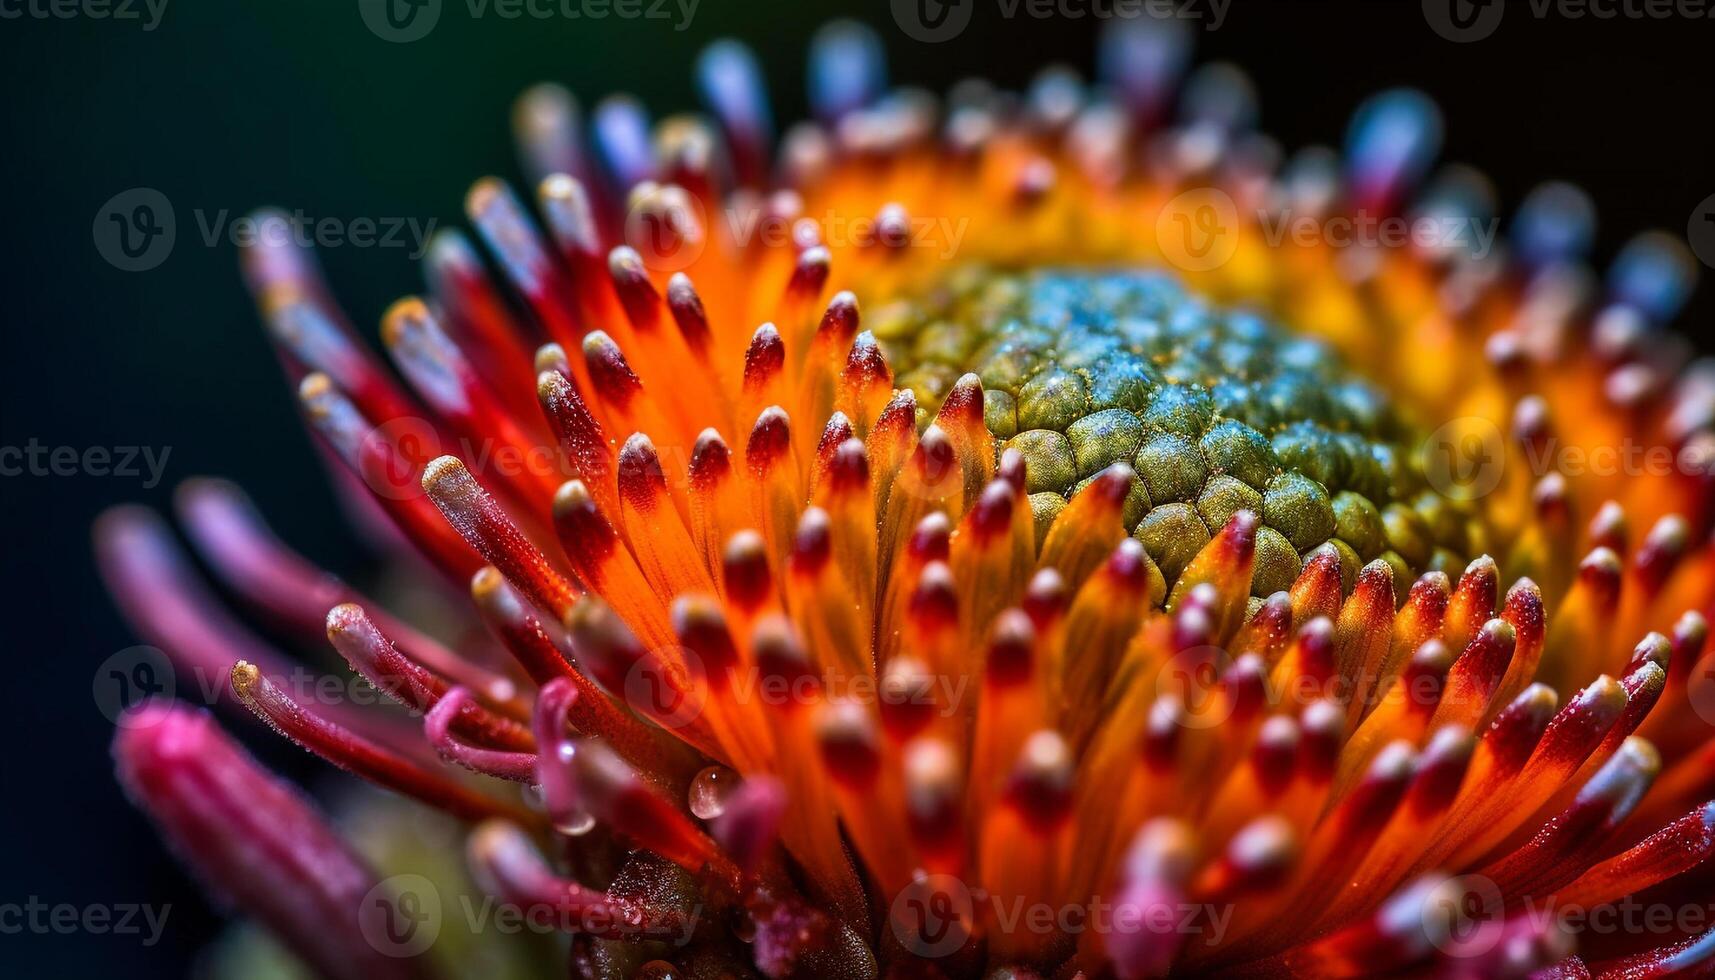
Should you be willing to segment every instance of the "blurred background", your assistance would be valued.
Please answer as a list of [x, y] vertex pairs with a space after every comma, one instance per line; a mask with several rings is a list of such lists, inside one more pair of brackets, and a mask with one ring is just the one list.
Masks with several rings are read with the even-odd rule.
[[[8, 192], [0, 300], [0, 447], [150, 447], [165, 463], [157, 483], [146, 466], [137, 476], [0, 476], [0, 555], [4, 555], [0, 841], [0, 972], [11, 974], [181, 976], [222, 924], [114, 785], [107, 756], [111, 725], [90, 695], [97, 663], [135, 642], [106, 599], [90, 561], [88, 524], [103, 507], [128, 500], [169, 508], [172, 485], [193, 474], [220, 474], [244, 485], [283, 537], [318, 562], [363, 581], [368, 556], [345, 528], [242, 287], [226, 223], [264, 203], [319, 216], [460, 224], [463, 193], [477, 175], [517, 177], [507, 119], [512, 97], [533, 81], [560, 80], [588, 104], [612, 90], [632, 91], [656, 114], [694, 108], [691, 59], [712, 38], [737, 35], [758, 49], [782, 123], [804, 114], [805, 43], [822, 22], [841, 15], [871, 23], [886, 44], [893, 79], [940, 89], [973, 74], [1019, 88], [1049, 61], [1091, 71], [1097, 20], [1001, 16], [1012, 4], [973, 0], [969, 27], [948, 43], [925, 44], [901, 30], [885, 1], [672, 0], [668, 19], [504, 19], [482, 0], [447, 0], [432, 31], [411, 43], [390, 43], [364, 24], [357, 0], [154, 0], [54, 7], [0, 2], [0, 61], [8, 83], [0, 174]], [[1507, 212], [1539, 180], [1562, 177], [1588, 188], [1600, 206], [1597, 258], [1604, 263], [1633, 232], [1658, 227], [1682, 238], [1693, 213], [1715, 190], [1715, 21], [1535, 18], [1522, 3], [1486, 40], [1454, 44], [1433, 31], [1419, 2], [1197, 1], [1199, 57], [1229, 59], [1249, 69], [1262, 96], [1262, 127], [1289, 148], [1339, 140], [1351, 109], [1382, 86], [1416, 85], [1438, 100], [1448, 119], [1445, 158], [1476, 165], [1493, 178]], [[158, 190], [176, 210], [177, 240], [167, 259], [148, 271], [125, 272], [102, 258], [98, 214], [112, 197], [136, 187]], [[372, 326], [391, 299], [422, 288], [410, 248], [345, 246], [321, 252], [326, 271], [355, 322]], [[139, 936], [18, 931], [6, 905], [171, 905], [160, 941], [145, 947]], [[263, 760], [321, 790], [331, 783], [324, 766], [279, 741], [251, 739]], [[1706, 282], [1681, 324], [1709, 350], [1714, 292]], [[136, 19], [88, 16], [99, 8], [129, 10]]]

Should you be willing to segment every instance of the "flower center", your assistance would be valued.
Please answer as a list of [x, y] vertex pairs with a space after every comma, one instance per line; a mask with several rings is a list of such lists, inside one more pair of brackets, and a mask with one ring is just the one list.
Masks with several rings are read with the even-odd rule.
[[1421, 437], [1382, 393], [1349, 370], [1327, 344], [1286, 330], [1251, 311], [1213, 309], [1164, 273], [1133, 269], [1000, 271], [971, 266], [927, 293], [888, 305], [869, 321], [897, 372], [897, 385], [912, 388], [924, 413], [931, 413], [961, 374], [975, 370], [985, 387], [985, 423], [996, 437], [1025, 455], [1033, 510], [1042, 526], [1089, 480], [1114, 462], [1128, 462], [1141, 477], [1125, 516], [1171, 585], [1197, 551], [1241, 508], [1262, 514], [1253, 591], [1260, 597], [1288, 587], [1307, 553], [1326, 544], [1340, 551], [1349, 583], [1363, 564], [1381, 558], [1394, 567], [1399, 596], [1424, 569], [1459, 572], [1466, 557], [1482, 549], [1483, 531], [1471, 507], [1448, 500], [1429, 487], [1416, 456]]

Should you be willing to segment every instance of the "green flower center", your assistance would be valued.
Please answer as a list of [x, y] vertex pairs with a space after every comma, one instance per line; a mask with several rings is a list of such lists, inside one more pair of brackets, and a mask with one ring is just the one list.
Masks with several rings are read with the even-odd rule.
[[1164, 273], [1133, 269], [1001, 271], [974, 267], [961, 270], [928, 294], [892, 303], [870, 320], [902, 387], [913, 389], [925, 419], [961, 374], [975, 370], [985, 387], [985, 418], [991, 433], [1026, 456], [1032, 508], [1043, 527], [1087, 481], [1114, 462], [1129, 462], [1141, 477], [1125, 518], [1171, 585], [1196, 553], [1239, 509], [1253, 509], [1263, 517], [1253, 589], [1259, 597], [1289, 587], [1307, 553], [1327, 543], [1342, 553], [1349, 585], [1361, 565], [1380, 557], [1393, 566], [1400, 599], [1415, 576], [1428, 568], [1457, 573], [1485, 539], [1472, 510], [1429, 489], [1416, 456], [1422, 436], [1382, 393], [1349, 370], [1326, 343], [1284, 330], [1255, 312], [1211, 308]]

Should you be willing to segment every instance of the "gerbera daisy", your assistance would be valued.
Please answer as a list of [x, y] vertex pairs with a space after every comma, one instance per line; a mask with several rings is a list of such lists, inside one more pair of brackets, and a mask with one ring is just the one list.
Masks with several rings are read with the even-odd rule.
[[[1020, 95], [965, 85], [943, 99], [885, 87], [877, 39], [849, 23], [819, 33], [810, 62], [815, 117], [775, 138], [765, 84], [745, 47], [718, 42], [695, 65], [709, 113], [651, 121], [625, 97], [581, 107], [552, 84], [524, 93], [514, 119], [530, 195], [486, 177], [465, 200], [475, 239], [443, 231], [427, 255], [427, 295], [399, 300], [380, 326], [396, 375], [365, 347], [301, 246], [265, 233], [244, 253], [244, 272], [318, 441], [363, 528], [470, 597], [435, 603], [433, 632], [314, 567], [272, 536], [234, 486], [193, 480], [178, 498], [185, 531], [228, 591], [285, 630], [318, 634], [408, 717], [336, 696], [221, 609], [153, 514], [123, 507], [100, 520], [96, 550], [118, 604], [184, 677], [219, 678], [231, 720], [253, 715], [319, 757], [458, 820], [469, 874], [533, 933], [499, 955], [519, 971], [599, 977], [1357, 975], [1391, 972], [1640, 976], [1710, 970], [1709, 864], [1715, 841], [1715, 654], [1706, 651], [1715, 580], [1710, 531], [1715, 375], [1666, 330], [1693, 276], [1683, 247], [1660, 235], [1635, 239], [1599, 288], [1582, 265], [1593, 209], [1576, 188], [1547, 184], [1521, 203], [1505, 243], [1490, 241], [1492, 192], [1473, 170], [1433, 167], [1442, 123], [1420, 93], [1378, 94], [1352, 119], [1343, 151], [1282, 152], [1252, 128], [1256, 93], [1232, 66], [1187, 69], [1184, 35], [1146, 22], [1107, 35], [1099, 85], [1053, 69]], [[124, 718], [114, 746], [120, 780], [190, 867], [321, 974], [359, 978], [496, 968], [440, 927], [454, 916], [445, 855], [361, 856], [308, 799], [259, 767], [209, 713], [157, 699]], [[1679, 915], [1629, 932], [1585, 927], [1628, 901]], [[496, 917], [475, 945], [508, 945]]]

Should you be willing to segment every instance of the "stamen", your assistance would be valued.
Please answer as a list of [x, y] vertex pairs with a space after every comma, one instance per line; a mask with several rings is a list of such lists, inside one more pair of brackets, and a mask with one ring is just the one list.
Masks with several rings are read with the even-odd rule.
[[191, 866], [215, 889], [244, 908], [316, 972], [345, 980], [380, 980], [415, 976], [416, 964], [392, 956], [364, 936], [361, 905], [380, 888], [378, 875], [345, 843], [326, 818], [295, 788], [267, 773], [206, 715], [177, 706], [149, 705], [118, 729], [113, 748], [119, 778], [131, 799], [145, 811]]
[[508, 904], [520, 908], [527, 922], [586, 933], [597, 938], [632, 942], [676, 939], [684, 934], [685, 926], [676, 909], [651, 907], [617, 899], [555, 875], [524, 830], [503, 821], [489, 821], [474, 830], [467, 846], [470, 864], [482, 887]]
[[246, 706], [283, 736], [335, 766], [447, 812], [462, 820], [477, 820], [499, 815], [530, 823], [531, 816], [515, 807], [487, 798], [378, 745], [314, 713], [311, 709], [294, 701], [250, 663], [241, 660], [231, 668], [231, 690]]
[[563, 618], [579, 594], [573, 585], [553, 567], [545, 555], [529, 540], [494, 499], [471, 476], [460, 459], [443, 455], [430, 464], [423, 473], [423, 489], [454, 530], [543, 609]]
[[478, 708], [468, 691], [461, 687], [451, 687], [424, 717], [424, 736], [446, 760], [483, 774], [525, 783], [533, 779], [538, 758], [534, 752], [503, 751], [469, 746], [457, 741], [452, 731], [455, 721], [470, 710]]
[[669, 310], [688, 349], [700, 360], [707, 359], [712, 339], [709, 321], [702, 302], [689, 277], [682, 273], [675, 273], [669, 281], [666, 298]]
[[[415, 712], [429, 712], [445, 697], [453, 685], [402, 654], [376, 626], [360, 606], [348, 603], [331, 608], [326, 617], [326, 637], [352, 668], [382, 692]], [[527, 730], [518, 722], [495, 713], [472, 700], [448, 722], [463, 736], [501, 748], [524, 752], [535, 747]], [[497, 706], [518, 718], [528, 717], [528, 707], [510, 698]]]

